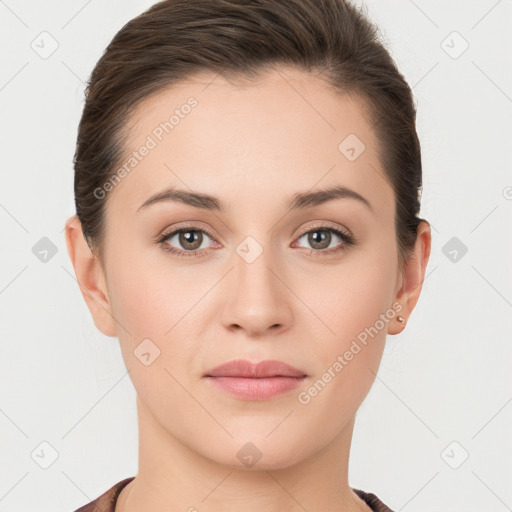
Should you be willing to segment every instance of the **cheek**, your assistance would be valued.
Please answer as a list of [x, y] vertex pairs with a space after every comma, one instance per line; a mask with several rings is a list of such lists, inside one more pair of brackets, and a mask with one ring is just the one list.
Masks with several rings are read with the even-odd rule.
[[[141, 379], [151, 384], [158, 374], [163, 379], [169, 378], [165, 369], [179, 377], [191, 367], [191, 357], [201, 340], [200, 333], [195, 333], [204, 317], [202, 307], [206, 301], [201, 301], [202, 296], [206, 294], [212, 280], [201, 281], [195, 273], [166, 262], [164, 257], [149, 265], [143, 250], [120, 252], [115, 264], [108, 271], [109, 293], [113, 315], [118, 322], [118, 335], [124, 360], [127, 368], [145, 374], [137, 376], [131, 375], [137, 380]], [[144, 359], [153, 361], [144, 369]], [[199, 283], [193, 280], [199, 279]]]
[[[111, 305], [114, 316], [126, 329], [134, 341], [143, 338], [161, 335], [167, 320], [162, 314], [165, 284], [156, 279], [154, 271], [135, 256], [130, 258], [122, 258], [111, 272], [109, 293], [111, 298]], [[172, 293], [172, 287], [167, 282], [167, 299]], [[128, 334], [121, 328], [118, 335], [124, 338]]]
[[[293, 287], [299, 297], [304, 297], [309, 310], [304, 312], [311, 319], [308, 326], [317, 332], [316, 338], [323, 340], [331, 347], [330, 352], [341, 349], [360, 334], [375, 324], [392, 305], [397, 265], [395, 253], [384, 239], [381, 243], [363, 248], [357, 248], [347, 253], [339, 264], [322, 267], [318, 266], [314, 268], [305, 266]], [[387, 330], [378, 322], [379, 336], [385, 335]], [[387, 249], [383, 250], [381, 245], [388, 245]]]
[[[125, 252], [111, 268], [109, 276], [109, 289], [114, 317], [124, 328], [118, 326], [118, 336], [123, 359], [134, 386], [144, 403], [149, 405], [152, 411], [159, 411], [161, 422], [171, 421], [166, 416], [170, 411], [187, 404], [190, 399], [177, 382], [185, 382], [191, 367], [191, 350], [184, 350], [183, 344], [190, 333], [190, 322], [194, 319], [193, 310], [187, 314], [191, 308], [198, 300], [198, 289], [191, 286], [184, 286], [178, 269], [171, 274], [166, 268], [148, 264], [141, 250], [140, 254]], [[168, 390], [165, 392], [158, 392], [154, 390]]]
[[119, 329], [119, 336], [124, 338], [129, 337], [135, 342], [146, 338], [164, 339], [165, 335], [186, 313], [196, 298], [197, 290], [188, 279], [184, 283], [184, 273], [179, 267], [172, 263], [166, 264], [165, 257], [154, 258], [154, 253], [144, 249], [136, 250], [128, 247], [126, 251], [119, 250], [115, 260], [107, 271], [109, 278], [108, 282], [112, 308], [115, 318], [126, 327], [129, 335], [123, 329]]
[[388, 280], [382, 278], [380, 271], [376, 265], [371, 271], [355, 275], [351, 273], [337, 283], [342, 283], [334, 293], [321, 293], [319, 289], [315, 292], [317, 307], [325, 326], [315, 319], [314, 323], [319, 325], [318, 334], [314, 335], [315, 350], [309, 354], [315, 363], [315, 373], [310, 385], [298, 399], [301, 409], [302, 417], [313, 423], [312, 428], [321, 432], [325, 439], [332, 439], [354, 415], [371, 388], [378, 370], [384, 348], [389, 323], [393, 321], [394, 310], [389, 308]]
[[[297, 290], [299, 296], [308, 298], [307, 304], [316, 315], [306, 312], [311, 319], [308, 329], [316, 331], [312, 337], [316, 342], [314, 357], [317, 361], [316, 374], [318, 380], [318, 398], [306, 397], [326, 406], [335, 404], [339, 411], [350, 411], [359, 405], [369, 390], [377, 373], [385, 343], [388, 328], [396, 317], [392, 304], [397, 265], [395, 253], [387, 240], [384, 239], [370, 248], [351, 253], [343, 264], [332, 266], [325, 272], [316, 272], [315, 276], [303, 275], [300, 282], [305, 284]], [[312, 396], [317, 392], [313, 388]]]

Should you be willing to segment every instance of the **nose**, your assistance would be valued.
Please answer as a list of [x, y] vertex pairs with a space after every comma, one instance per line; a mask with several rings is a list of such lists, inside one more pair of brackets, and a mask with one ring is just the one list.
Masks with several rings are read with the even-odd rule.
[[252, 262], [248, 262], [237, 254], [234, 255], [234, 270], [228, 274], [224, 290], [226, 300], [223, 306], [222, 321], [226, 328], [233, 331], [242, 329], [249, 337], [262, 336], [271, 331], [275, 334], [288, 328], [292, 315], [289, 302], [291, 293], [286, 283], [285, 270], [279, 266], [269, 250], [264, 249], [262, 253]]

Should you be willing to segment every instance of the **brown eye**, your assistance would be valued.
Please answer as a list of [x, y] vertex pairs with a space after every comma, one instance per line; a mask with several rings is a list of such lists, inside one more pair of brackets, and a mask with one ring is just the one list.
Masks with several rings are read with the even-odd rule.
[[308, 233], [307, 235], [308, 239], [308, 243], [312, 246], [312, 248], [320, 250], [328, 248], [332, 237], [331, 233], [327, 230], [316, 230]]
[[[310, 230], [299, 237], [298, 241], [304, 238], [309, 245], [310, 255], [327, 255], [348, 249], [348, 247], [355, 244], [353, 238], [348, 234], [335, 227], [325, 226], [321, 226]], [[336, 238], [342, 241], [332, 247], [331, 242], [336, 243]]]
[[[176, 229], [161, 236], [156, 242], [166, 251], [181, 256], [192, 256], [205, 251], [202, 250], [209, 247], [207, 238], [214, 239], [209, 233], [202, 229], [186, 228], [182, 228], [180, 229]], [[207, 245], [203, 245], [205, 241]]]
[[203, 238], [203, 233], [199, 231], [194, 230], [190, 230], [182, 231], [180, 229], [178, 239], [180, 244], [184, 249], [193, 250], [197, 250], [201, 245]]

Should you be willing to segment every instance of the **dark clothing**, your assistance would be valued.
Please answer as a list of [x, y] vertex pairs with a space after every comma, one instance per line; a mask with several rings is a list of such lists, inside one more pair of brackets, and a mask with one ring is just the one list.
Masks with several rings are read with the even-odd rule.
[[[122, 489], [131, 481], [136, 477], [129, 477], [117, 483], [104, 493], [91, 502], [79, 508], [74, 512], [114, 512], [117, 499]], [[361, 490], [353, 488], [353, 491], [375, 512], [394, 512], [378, 499], [378, 497], [371, 493], [367, 493]]]

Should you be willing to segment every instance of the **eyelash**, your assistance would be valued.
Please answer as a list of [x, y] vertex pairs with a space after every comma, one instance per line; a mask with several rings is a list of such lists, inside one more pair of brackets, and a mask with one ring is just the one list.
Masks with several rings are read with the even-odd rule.
[[[310, 227], [299, 235], [297, 241], [309, 233], [319, 231], [329, 231], [333, 232], [344, 241], [342, 246], [328, 249], [309, 249], [308, 256], [312, 257], [321, 256], [327, 256], [335, 253], [347, 251], [349, 247], [355, 245], [355, 241], [353, 236], [332, 225], [325, 225], [323, 224]], [[184, 226], [163, 234], [157, 238], [156, 242], [164, 251], [172, 254], [180, 258], [184, 258], [202, 255], [208, 251], [204, 249], [191, 251], [183, 251], [164, 243], [178, 233], [190, 231], [199, 232], [208, 235], [211, 239], [215, 240], [214, 236], [205, 228], [199, 228], [192, 226]]]

